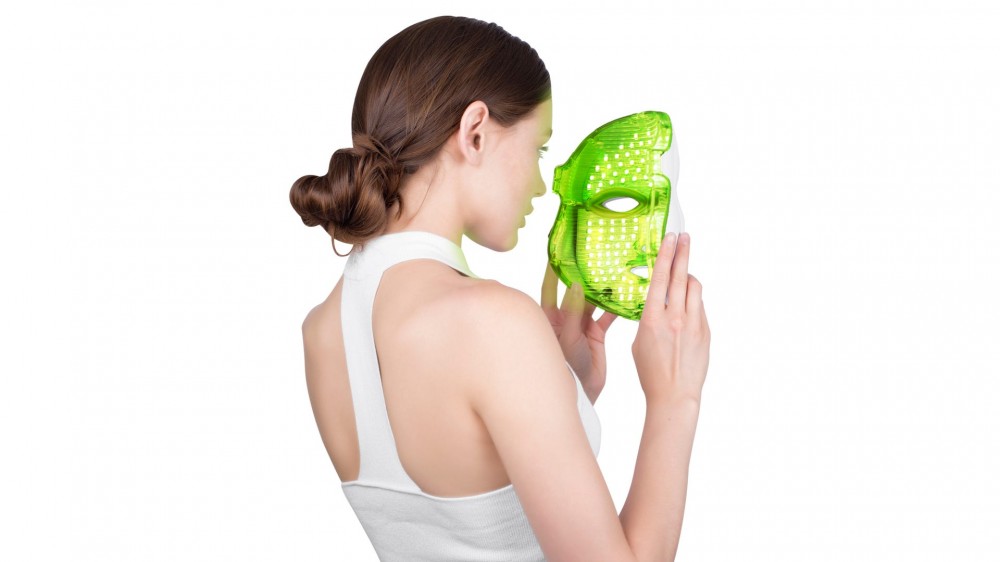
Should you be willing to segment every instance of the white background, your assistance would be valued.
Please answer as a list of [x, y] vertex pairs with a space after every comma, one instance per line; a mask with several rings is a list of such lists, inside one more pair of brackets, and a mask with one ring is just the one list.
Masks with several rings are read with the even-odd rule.
[[[2, 559], [8, 560], [377, 560], [320, 442], [306, 392], [299, 325], [308, 310], [327, 296], [343, 269], [323, 230], [304, 227], [287, 200], [292, 181], [305, 174], [324, 174], [332, 151], [350, 145], [350, 113], [361, 72], [378, 45], [411, 23], [444, 13], [495, 21], [536, 48], [553, 76], [555, 133], [541, 168], [546, 179], [587, 133], [612, 118], [652, 108], [671, 114], [680, 150], [679, 196], [692, 240], [691, 272], [701, 279], [714, 342], [693, 455], [679, 561], [998, 560], [999, 487], [998, 274], [998, 10], [996, 2], [791, 1], [607, 2], [587, 4], [412, 2], [406, 4], [321, 2], [23, 3], [6, 9], [0, 28], [4, 81], [2, 106], [4, 291], [1, 413], [4, 451]], [[608, 333], [609, 381], [596, 406], [604, 427], [600, 463], [619, 510], [628, 492], [643, 421], [643, 399], [629, 351], [637, 324], [619, 318]], [[500, 255], [466, 240], [463, 245], [472, 270], [538, 297], [545, 263], [545, 241], [559, 201], [551, 192], [537, 201], [516, 249]]]

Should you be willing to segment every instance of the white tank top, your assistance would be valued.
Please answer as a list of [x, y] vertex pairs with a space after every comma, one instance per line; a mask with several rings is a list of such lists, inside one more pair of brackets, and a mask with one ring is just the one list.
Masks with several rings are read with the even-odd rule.
[[[429, 258], [443, 262], [468, 277], [477, 278], [469, 269], [461, 248], [443, 236], [423, 231], [402, 231], [376, 237], [353, 249], [345, 265], [341, 307], [342, 330], [360, 450], [360, 467], [358, 480], [342, 483], [343, 491], [382, 562], [407, 561], [492, 561], [544, 561], [543, 553], [515, 492], [512, 484], [477, 495], [461, 497], [440, 497], [424, 493], [405, 471], [399, 459], [386, 408], [372, 330], [371, 316], [375, 293], [383, 273], [388, 267], [407, 260]], [[600, 422], [577, 377], [567, 362], [568, 374], [576, 382], [578, 393], [577, 403], [582, 423], [595, 456], [599, 453], [601, 432]]]

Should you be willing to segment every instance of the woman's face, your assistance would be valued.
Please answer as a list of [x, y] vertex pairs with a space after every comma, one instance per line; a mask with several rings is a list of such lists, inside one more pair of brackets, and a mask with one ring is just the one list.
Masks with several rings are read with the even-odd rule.
[[[487, 239], [476, 242], [498, 250], [511, 249], [516, 243], [518, 230], [527, 223], [525, 217], [533, 211], [531, 200], [546, 193], [546, 185], [541, 175], [540, 160], [545, 144], [552, 135], [552, 100], [541, 102], [531, 113], [506, 130], [494, 129], [494, 136], [498, 131], [500, 139], [495, 145], [495, 151], [489, 159], [489, 164], [485, 167], [482, 187], [489, 189], [482, 200], [481, 215], [475, 223], [489, 226], [491, 233], [470, 233], [470, 237]], [[492, 238], [497, 244], [487, 243]]]
[[[531, 204], [531, 199], [545, 194], [546, 188], [540, 169], [540, 160], [546, 148], [545, 143], [552, 137], [552, 103], [550, 98], [538, 106], [535, 110], [526, 120], [524, 128], [527, 137], [524, 149], [524, 161], [527, 169], [523, 187], [525, 191], [522, 198], [527, 201], [525, 216], [533, 211]], [[524, 226], [524, 216], [519, 226]]]

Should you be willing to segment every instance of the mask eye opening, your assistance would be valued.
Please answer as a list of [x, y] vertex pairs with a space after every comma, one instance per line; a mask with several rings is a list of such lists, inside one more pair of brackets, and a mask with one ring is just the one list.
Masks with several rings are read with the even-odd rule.
[[622, 213], [628, 212], [636, 208], [640, 203], [633, 198], [625, 196], [608, 198], [601, 202], [600, 205], [612, 211]]

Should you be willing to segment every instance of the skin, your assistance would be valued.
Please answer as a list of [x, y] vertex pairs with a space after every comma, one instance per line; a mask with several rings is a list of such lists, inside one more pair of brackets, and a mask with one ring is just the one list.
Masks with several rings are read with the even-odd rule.
[[[498, 251], [508, 251], [516, 245], [518, 230], [524, 224], [524, 217], [532, 212], [531, 200], [547, 192], [538, 161], [539, 151], [552, 135], [552, 99], [539, 104], [533, 112], [510, 128], [503, 128], [490, 118], [488, 107], [481, 101], [470, 103], [462, 117], [459, 129], [445, 145], [437, 162], [418, 171], [400, 189], [406, 212], [399, 220], [391, 220], [386, 233], [408, 230], [423, 230], [443, 236], [460, 246], [464, 234], [480, 245]], [[592, 318], [596, 306], [586, 302], [580, 287], [575, 285], [567, 290], [561, 307], [557, 305], [558, 277], [546, 261], [546, 270], [541, 290], [541, 305], [559, 341], [565, 357], [579, 378], [590, 402], [594, 403], [605, 386], [606, 378], [605, 336], [610, 325], [619, 316], [606, 311], [597, 321]], [[389, 215], [394, 219], [396, 210], [394, 205]]]

